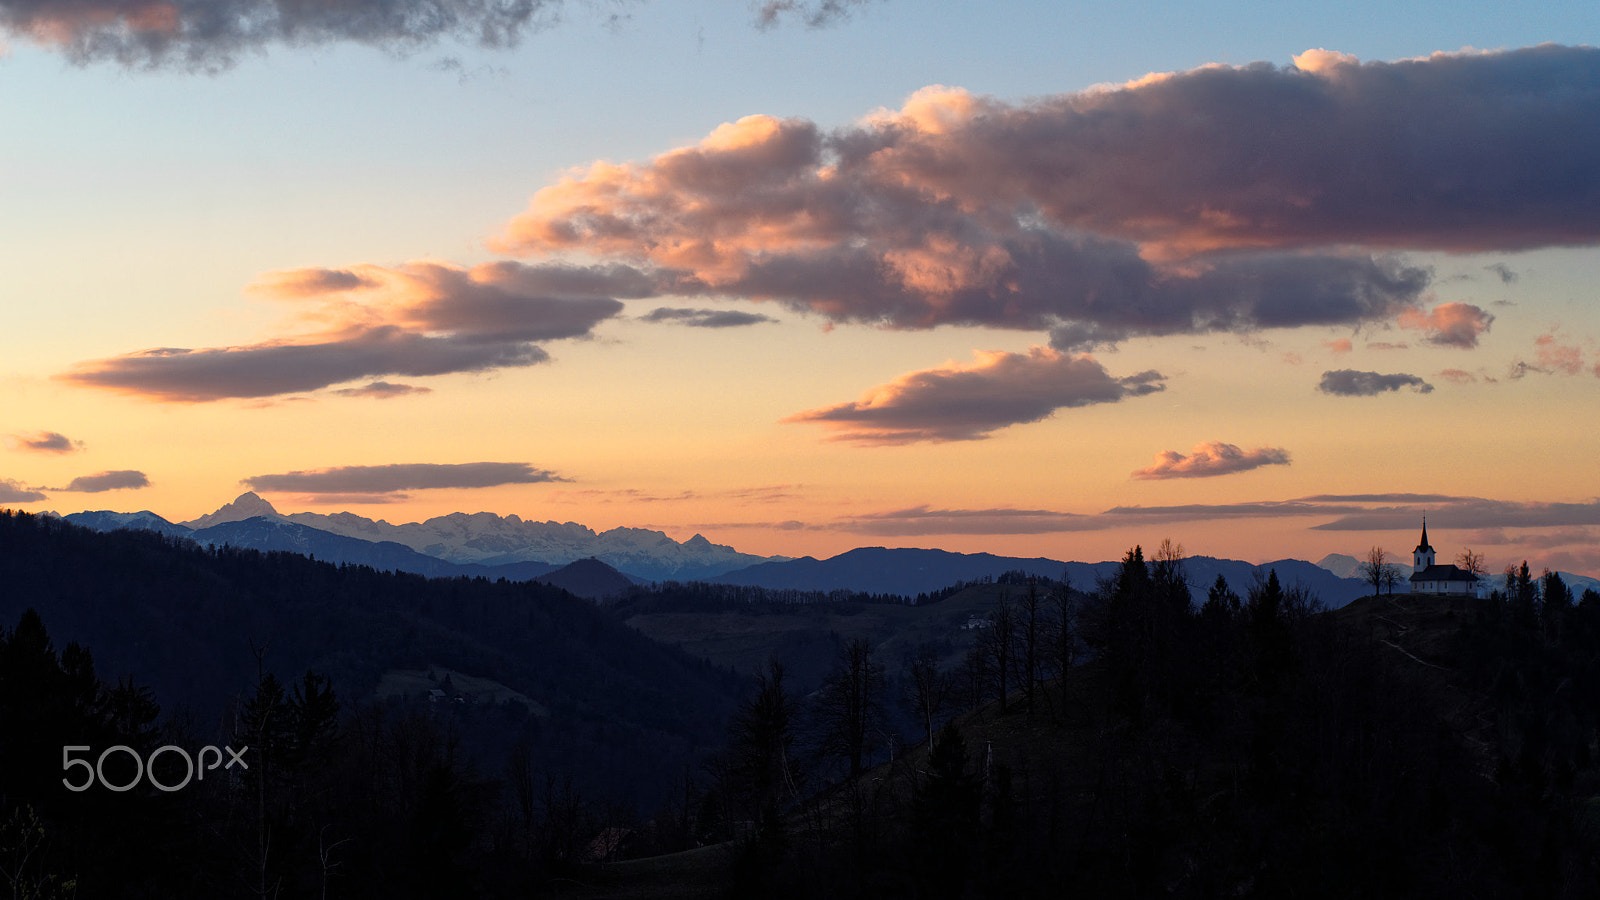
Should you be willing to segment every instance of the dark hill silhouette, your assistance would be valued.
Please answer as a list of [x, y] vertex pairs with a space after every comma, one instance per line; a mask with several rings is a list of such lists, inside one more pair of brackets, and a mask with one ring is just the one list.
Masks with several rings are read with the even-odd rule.
[[535, 577], [536, 581], [566, 590], [576, 596], [596, 601], [620, 596], [634, 586], [636, 582], [607, 564], [591, 557], [573, 562], [553, 572]]

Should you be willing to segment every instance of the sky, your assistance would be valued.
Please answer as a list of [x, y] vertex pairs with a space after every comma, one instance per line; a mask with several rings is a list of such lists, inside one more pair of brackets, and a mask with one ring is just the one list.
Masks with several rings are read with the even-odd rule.
[[1511, 562], [1600, 575], [1600, 495], [1595, 466], [1600, 358], [1600, 54], [1583, 4], [956, 2], [952, 0], [401, 0], [0, 0], [0, 506], [31, 511], [147, 510], [184, 522], [253, 489], [285, 512], [345, 510], [398, 523], [460, 511], [703, 536], [750, 553], [826, 557], [856, 546], [907, 546], [1097, 561], [1170, 538], [1191, 554], [1261, 561], [1383, 549], [1407, 560], [1424, 515], [1442, 562], [1470, 546], [1496, 574]]

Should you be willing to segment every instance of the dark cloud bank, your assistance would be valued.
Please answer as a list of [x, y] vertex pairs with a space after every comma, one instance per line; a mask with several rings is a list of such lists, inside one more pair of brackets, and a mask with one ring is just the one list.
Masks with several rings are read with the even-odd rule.
[[514, 484], [544, 483], [565, 480], [551, 471], [539, 469], [525, 463], [479, 462], [459, 464], [400, 464], [365, 466], [347, 466], [258, 476], [244, 480], [243, 484], [257, 491], [355, 495], [384, 494], [407, 490], [450, 488], [480, 488]]

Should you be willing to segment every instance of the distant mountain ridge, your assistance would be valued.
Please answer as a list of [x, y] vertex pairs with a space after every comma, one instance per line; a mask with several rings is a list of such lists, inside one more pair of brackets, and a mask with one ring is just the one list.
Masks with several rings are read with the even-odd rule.
[[152, 512], [86, 511], [65, 516], [65, 520], [101, 531], [136, 527], [172, 536], [193, 538], [202, 544], [297, 552], [331, 562], [357, 564], [436, 577], [463, 575], [526, 579], [548, 574], [580, 560], [594, 558], [628, 576], [646, 581], [699, 580], [762, 562], [786, 559], [745, 554], [697, 535], [681, 543], [658, 531], [636, 528], [618, 528], [599, 533], [577, 523], [531, 522], [514, 515], [456, 513], [417, 523], [395, 525], [345, 512], [328, 515], [312, 513], [280, 514], [266, 499], [248, 491], [216, 511], [183, 523], [173, 523]]
[[[1012, 571], [1054, 579], [1067, 578], [1080, 590], [1092, 590], [1100, 580], [1114, 576], [1120, 561], [1088, 563], [1036, 558], [1003, 557], [985, 553], [964, 554], [941, 550], [872, 547], [855, 549], [826, 560], [811, 557], [779, 562], [767, 562], [707, 580], [716, 583], [796, 590], [846, 590], [914, 596], [965, 581], [974, 581]], [[1243, 596], [1258, 577], [1263, 580], [1275, 569], [1282, 584], [1303, 586], [1330, 608], [1338, 608], [1369, 592], [1363, 581], [1340, 577], [1307, 561], [1285, 559], [1259, 565], [1201, 556], [1184, 558], [1184, 568], [1193, 599], [1200, 604], [1220, 574], [1234, 591]]]

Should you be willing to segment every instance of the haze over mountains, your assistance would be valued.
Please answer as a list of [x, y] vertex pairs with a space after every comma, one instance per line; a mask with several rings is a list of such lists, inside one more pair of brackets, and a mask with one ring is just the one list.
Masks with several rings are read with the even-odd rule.
[[[356, 564], [435, 577], [478, 576], [559, 583], [592, 600], [617, 594], [628, 581], [695, 581], [813, 591], [843, 590], [913, 596], [964, 581], [977, 581], [1013, 570], [1055, 579], [1065, 576], [1085, 590], [1115, 569], [1114, 560], [1091, 563], [926, 549], [863, 547], [827, 559], [754, 556], [697, 535], [681, 543], [658, 531], [624, 527], [598, 532], [576, 523], [539, 522], [488, 513], [459, 513], [398, 525], [345, 512], [281, 514], [261, 496], [249, 491], [213, 512], [184, 523], [172, 523], [154, 513], [82, 512], [65, 516], [68, 521], [103, 531], [138, 527], [211, 545], [295, 552], [332, 562]], [[1193, 556], [1185, 562], [1197, 603], [1220, 574], [1241, 591], [1274, 568], [1285, 583], [1300, 583], [1332, 608], [1370, 592], [1356, 574], [1328, 562], [1341, 559], [1333, 554], [1320, 565], [1294, 559], [1261, 564]], [[606, 575], [588, 561], [598, 561], [618, 574]], [[582, 560], [581, 571], [561, 572]]]

